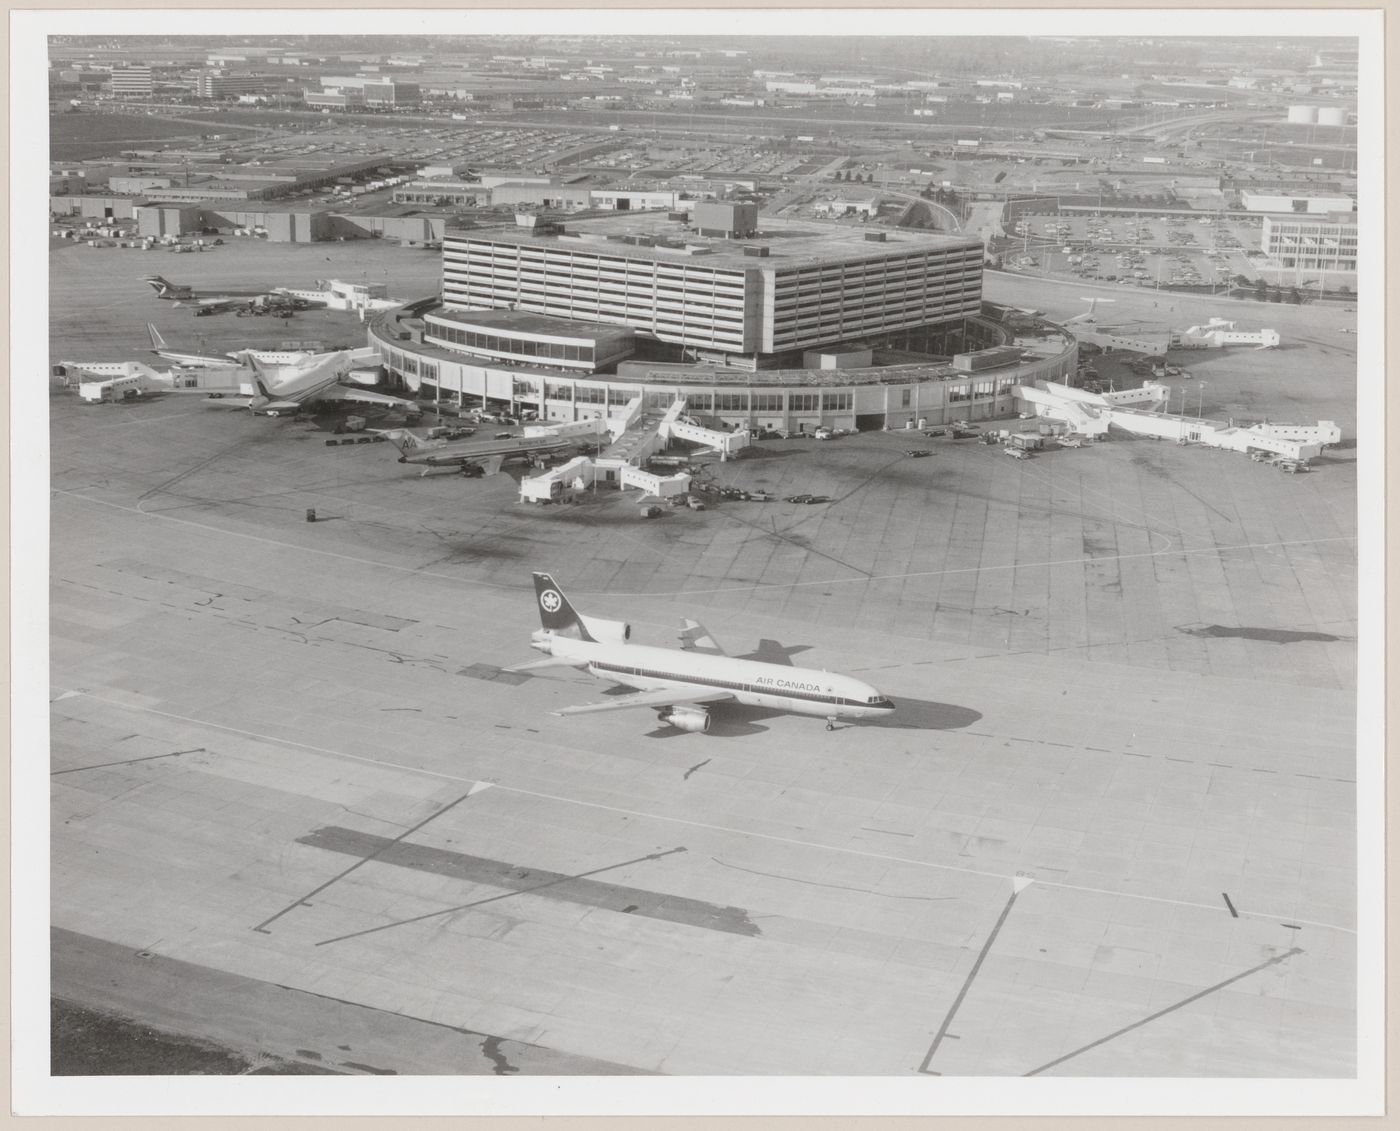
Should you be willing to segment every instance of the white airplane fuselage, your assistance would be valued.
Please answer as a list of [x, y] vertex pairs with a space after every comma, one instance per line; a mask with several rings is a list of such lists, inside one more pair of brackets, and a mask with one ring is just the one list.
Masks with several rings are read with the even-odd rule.
[[532, 634], [531, 647], [554, 657], [583, 661], [592, 675], [641, 690], [675, 689], [682, 696], [711, 691], [728, 695], [742, 704], [771, 708], [790, 713], [830, 718], [872, 718], [891, 714], [894, 704], [875, 688], [848, 675], [718, 655], [633, 644], [584, 641], [543, 629]]

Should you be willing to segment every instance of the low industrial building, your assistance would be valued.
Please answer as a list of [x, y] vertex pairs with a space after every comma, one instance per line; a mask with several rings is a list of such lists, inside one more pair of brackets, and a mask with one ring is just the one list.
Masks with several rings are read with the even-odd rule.
[[1318, 214], [1355, 212], [1356, 202], [1351, 197], [1339, 195], [1320, 196], [1308, 195], [1288, 195], [1247, 190], [1240, 193], [1241, 207], [1247, 212], [1257, 213], [1306, 214]]

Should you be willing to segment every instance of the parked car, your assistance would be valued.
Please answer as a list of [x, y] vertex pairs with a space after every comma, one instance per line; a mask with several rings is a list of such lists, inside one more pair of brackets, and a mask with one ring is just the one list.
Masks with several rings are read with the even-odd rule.
[[824, 495], [810, 495], [802, 501], [807, 504], [816, 504], [827, 503], [833, 501], [832, 497]]
[[1079, 448], [1084, 446], [1085, 442], [1084, 438], [1078, 436], [1068, 435], [1060, 438], [1058, 442], [1060, 447], [1069, 448]]
[[810, 494], [797, 494], [785, 497], [785, 501], [789, 503], [804, 504], [812, 500], [814, 496]]
[[931, 456], [932, 452], [927, 449], [906, 449], [905, 455], [910, 458], [921, 458]]
[[1029, 453], [1022, 449], [1014, 447], [1007, 447], [1003, 449], [1004, 453], [1014, 459], [1023, 460], [1030, 458]]

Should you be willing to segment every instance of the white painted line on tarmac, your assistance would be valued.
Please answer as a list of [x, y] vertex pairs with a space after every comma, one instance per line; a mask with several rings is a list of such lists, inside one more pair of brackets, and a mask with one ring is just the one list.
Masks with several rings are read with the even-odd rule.
[[615, 598], [648, 598], [681, 597], [791, 589], [936, 577], [964, 574], [1148, 559], [1166, 556], [1180, 556], [1235, 552], [1340, 542], [1355, 543], [1355, 535], [1324, 538], [1276, 541], [1225, 546], [1209, 546], [1196, 549], [1172, 548], [1166, 550], [1027, 562], [886, 574], [863, 577], [726, 587], [701, 590], [682, 590], [660, 593], [585, 592], [585, 596], [604, 595]]
[[[844, 847], [621, 807], [492, 782], [483, 783], [475, 778], [440, 772], [400, 763], [357, 755], [147, 707], [125, 703], [89, 693], [82, 693], [89, 699], [122, 709], [161, 717], [186, 724], [204, 727], [290, 748], [295, 748], [393, 770], [450, 781], [485, 785], [511, 793], [633, 817], [833, 853], [934, 870], [979, 876], [1004, 882], [1015, 877], [1006, 874]], [[1156, 903], [1220, 912], [1220, 905], [1091, 887], [1030, 876], [1039, 886], [1051, 887], [1120, 899], [1144, 900]], [[1287, 921], [1357, 935], [1355, 928], [1260, 911], [1241, 913], [1240, 918]]]
[[62, 495], [153, 519], [167, 521], [232, 537], [287, 549], [299, 551], [413, 575], [432, 577], [459, 583], [467, 583], [484, 588], [505, 588], [465, 578], [336, 552], [304, 545], [227, 529], [219, 526], [157, 511], [147, 511], [137, 507], [88, 496], [72, 491], [51, 487], [51, 494]]
[[[658, 592], [619, 593], [608, 591], [572, 591], [577, 596], [601, 596], [620, 599], [653, 599], [743, 593], [938, 577], [964, 574], [1149, 559], [1166, 556], [1238, 552], [1356, 541], [1355, 535], [1328, 538], [1285, 540], [1224, 546], [1209, 546], [1196, 549], [1172, 548], [1156, 551], [921, 571], [822, 580]], [[161, 519], [232, 537], [412, 575], [435, 578], [505, 592], [519, 592], [517, 588], [341, 553], [233, 530], [157, 511], [153, 512], [59, 488], [50, 488], [52, 494], [61, 495], [154, 519]]]

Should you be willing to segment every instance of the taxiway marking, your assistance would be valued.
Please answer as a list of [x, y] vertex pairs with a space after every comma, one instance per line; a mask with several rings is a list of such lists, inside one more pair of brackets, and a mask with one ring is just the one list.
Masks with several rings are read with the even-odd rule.
[[929, 1071], [929, 1066], [940, 1045], [948, 1034], [948, 1030], [994, 942], [1007, 919], [1023, 887], [1019, 885], [1013, 887], [1012, 893], [984, 943], [968, 975], [949, 1009], [918, 1070], [921, 1074], [940, 1075]]
[[1302, 948], [1295, 947], [1228, 979], [1216, 984], [1103, 1037], [1057, 1058], [1024, 1074], [1026, 1076], [1035, 1076], [1081, 1054], [1186, 1006], [1266, 968], [1282, 963], [1292, 956], [1303, 953]]
[[306, 894], [300, 897], [275, 914], [252, 928], [255, 931], [267, 934], [267, 926], [297, 907], [306, 905], [307, 900], [323, 891], [363, 865], [370, 862], [385, 851], [401, 842], [407, 837], [450, 810], [476, 792], [482, 783], [474, 783], [472, 789], [445, 805], [438, 808], [427, 817], [391, 840], [386, 842], [373, 852], [359, 860]]
[[[615, 599], [651, 599], [797, 589], [807, 587], [917, 579], [1001, 571], [1148, 559], [1176, 555], [1180, 556], [1237, 552], [1334, 543], [1356, 543], [1356, 536], [1338, 536], [1329, 538], [1285, 540], [1190, 549], [1176, 548], [1155, 551], [932, 570], [821, 580], [642, 593], [580, 591], [574, 596], [603, 596]], [[473, 580], [469, 578], [340, 553], [298, 543], [259, 536], [168, 514], [87, 496], [77, 492], [50, 487], [51, 493], [143, 516], [181, 524], [227, 536], [398, 572], [516, 593], [518, 589]]]
[[[465, 904], [451, 907], [321, 940], [313, 944], [318, 947], [363, 936], [445, 915], [453, 914], [502, 900], [535, 893], [545, 889], [576, 880], [585, 879], [609, 871], [643, 862], [658, 860], [673, 854], [687, 851], [683, 845], [674, 848], [572, 875], [563, 876], [536, 886], [508, 891]], [[393, 845], [385, 845], [367, 860], [379, 855]], [[631, 905], [630, 910], [637, 910], [637, 905]]]
[[189, 750], [177, 751], [158, 755], [146, 756], [98, 764], [75, 767], [50, 772], [50, 777], [55, 776], [117, 766], [127, 765], [152, 760], [174, 757], [185, 754], [205, 752], [205, 748], [196, 748]]
[[[301, 749], [328, 756], [442, 780], [490, 787], [524, 796], [654, 821], [674, 824], [736, 836], [914, 867], [978, 876], [1001, 881], [1010, 878], [1006, 874], [840, 846], [616, 806], [452, 774], [382, 759], [371, 758], [147, 707], [87, 694], [86, 697], [119, 709], [153, 715], [186, 724], [205, 727], [288, 748]], [[1038, 878], [1039, 885], [1115, 898], [1127, 898], [1191, 908], [1219, 911], [1219, 905], [1102, 888]], [[1332, 923], [1298, 919], [1298, 923], [1355, 935], [1357, 929]], [[1258, 911], [1241, 916], [1255, 919], [1280, 920], [1281, 915]]]

